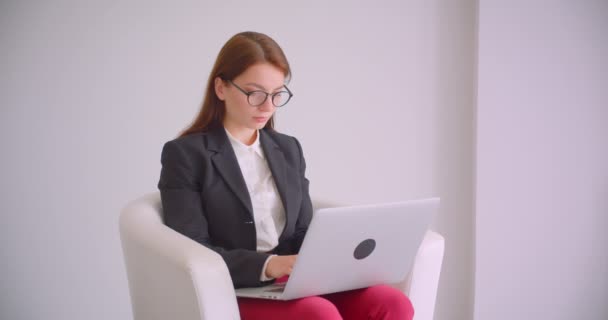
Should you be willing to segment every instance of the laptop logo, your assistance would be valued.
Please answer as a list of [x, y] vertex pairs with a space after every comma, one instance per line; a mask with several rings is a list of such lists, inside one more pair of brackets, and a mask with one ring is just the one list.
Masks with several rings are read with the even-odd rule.
[[375, 249], [376, 243], [374, 239], [367, 239], [363, 241], [355, 248], [354, 253], [354, 255], [355, 259], [360, 260], [365, 258], [369, 256], [373, 251]]

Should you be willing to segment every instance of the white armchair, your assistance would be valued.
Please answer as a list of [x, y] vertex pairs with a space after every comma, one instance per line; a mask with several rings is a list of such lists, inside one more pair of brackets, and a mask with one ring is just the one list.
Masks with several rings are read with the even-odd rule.
[[[129, 284], [134, 320], [174, 319], [179, 320], [199, 320], [240, 319], [236, 297], [228, 270], [223, 260], [217, 253], [174, 231], [163, 224], [160, 193], [156, 192], [144, 196], [128, 204], [121, 213], [119, 227]], [[420, 248], [412, 269], [407, 278], [394, 286], [402, 290], [411, 300], [415, 310], [415, 320], [432, 320], [444, 250], [444, 240], [442, 236], [429, 230]], [[329, 204], [313, 200], [313, 207], [325, 207]]]

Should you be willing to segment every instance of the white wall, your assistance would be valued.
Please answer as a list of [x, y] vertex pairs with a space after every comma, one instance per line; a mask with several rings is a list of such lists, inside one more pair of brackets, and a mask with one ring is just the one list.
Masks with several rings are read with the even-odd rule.
[[294, 100], [277, 115], [279, 130], [299, 137], [305, 150], [313, 194], [348, 203], [388, 201], [440, 195], [443, 208], [434, 225], [446, 238], [446, 255], [435, 319], [470, 319], [472, 315], [472, 183], [475, 7], [473, 1], [402, 1], [362, 2], [341, 1], [330, 4], [320, 1], [303, 4], [275, 1], [263, 4], [251, 2], [69, 1], [5, 1], [0, 4], [0, 87], [2, 159], [0, 170], [0, 211], [2, 215], [0, 282], [0, 319], [131, 319], [130, 304], [117, 227], [118, 213], [128, 200], [156, 189], [161, 145], [176, 135], [197, 113], [207, 75], [222, 44], [234, 33], [248, 29], [268, 33], [282, 45], [292, 65]]
[[607, 1], [500, 1], [482, 0], [479, 7], [479, 82], [477, 128], [477, 170], [475, 320], [528, 319], [608, 319], [608, 154], [608, 5]]

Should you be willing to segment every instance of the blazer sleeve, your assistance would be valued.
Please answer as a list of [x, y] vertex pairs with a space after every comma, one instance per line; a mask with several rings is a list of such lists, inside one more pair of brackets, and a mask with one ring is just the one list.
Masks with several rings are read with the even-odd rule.
[[163, 148], [161, 158], [162, 167], [158, 187], [160, 191], [163, 210], [164, 221], [167, 226], [220, 254], [226, 263], [235, 288], [261, 286], [267, 282], [260, 282], [260, 275], [268, 254], [245, 249], [227, 249], [213, 245], [208, 232], [208, 225], [203, 208], [203, 202], [199, 177], [205, 174], [202, 161], [196, 161], [195, 155], [189, 154], [175, 140], [166, 143]]
[[306, 165], [302, 148], [298, 140], [294, 138], [299, 151], [300, 161], [299, 172], [302, 185], [301, 189], [302, 191], [302, 199], [293, 237], [292, 236], [291, 247], [293, 252], [298, 253], [301, 247], [305, 235], [312, 218], [313, 207], [309, 192], [309, 180], [305, 177]]

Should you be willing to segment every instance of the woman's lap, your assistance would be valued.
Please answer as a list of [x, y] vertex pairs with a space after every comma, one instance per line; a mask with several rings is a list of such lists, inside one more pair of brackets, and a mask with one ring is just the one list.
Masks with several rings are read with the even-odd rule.
[[282, 301], [250, 298], [238, 298], [238, 302], [241, 318], [243, 320], [248, 320], [261, 319], [265, 320], [284, 319], [294, 320], [301, 319], [329, 319], [334, 320], [342, 319], [336, 307], [330, 301], [318, 296], [314, 296], [286, 301]]
[[386, 285], [380, 285], [372, 287], [318, 296], [309, 297], [286, 301], [246, 298], [237, 298], [242, 320], [269, 319], [287, 319], [291, 320], [304, 319], [346, 319], [350, 320], [365, 319], [376, 319], [381, 320], [397, 319], [401, 320], [413, 318], [414, 311], [410, 301], [401, 291]]

